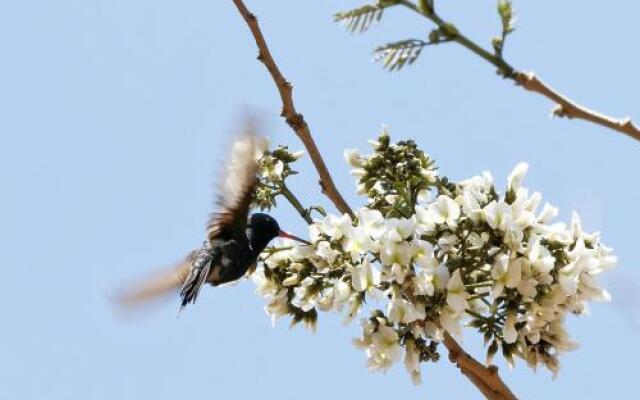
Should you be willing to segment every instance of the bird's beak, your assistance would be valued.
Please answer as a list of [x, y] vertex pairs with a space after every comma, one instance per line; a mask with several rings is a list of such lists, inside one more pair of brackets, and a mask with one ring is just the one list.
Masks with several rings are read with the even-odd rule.
[[278, 237], [285, 238], [297, 241], [308, 245], [312, 245], [311, 243], [307, 241], [295, 236], [291, 234], [281, 230], [279, 233]]

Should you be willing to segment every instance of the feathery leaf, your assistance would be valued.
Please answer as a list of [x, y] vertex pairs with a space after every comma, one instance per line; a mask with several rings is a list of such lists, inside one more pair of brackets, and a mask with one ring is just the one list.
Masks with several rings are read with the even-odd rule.
[[367, 31], [370, 27], [381, 19], [383, 15], [384, 9], [396, 5], [399, 1], [389, 0], [381, 0], [374, 4], [366, 5], [346, 11], [334, 14], [334, 22], [340, 22], [351, 34], [356, 32], [361, 33]]
[[379, 47], [374, 50], [374, 61], [383, 63], [383, 68], [384, 68], [390, 71], [399, 70], [408, 64], [413, 64], [420, 55], [423, 48], [430, 43], [417, 39], [407, 39], [404, 40], [388, 43]]

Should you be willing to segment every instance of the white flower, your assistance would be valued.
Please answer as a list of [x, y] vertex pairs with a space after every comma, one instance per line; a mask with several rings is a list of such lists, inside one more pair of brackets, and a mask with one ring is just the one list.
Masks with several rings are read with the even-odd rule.
[[460, 206], [451, 198], [445, 195], [439, 195], [436, 199], [428, 208], [432, 221], [437, 224], [446, 224], [451, 229], [455, 228], [460, 215]]
[[344, 214], [338, 218], [334, 215], [330, 215], [320, 222], [316, 222], [321, 233], [327, 235], [330, 239], [335, 240], [340, 240], [348, 233], [352, 226], [352, 221], [348, 214]]
[[284, 171], [284, 164], [281, 160], [277, 160], [270, 156], [267, 156], [263, 159], [265, 167], [262, 170], [262, 176], [268, 178], [275, 180], [282, 180], [282, 174]]
[[411, 338], [406, 340], [405, 350], [406, 348], [404, 364], [407, 370], [411, 376], [413, 384], [418, 385], [421, 383], [420, 358], [420, 354], [415, 344], [415, 341]]
[[528, 170], [528, 164], [522, 162], [517, 164], [508, 178], [508, 188], [516, 193], [520, 187], [523, 180]]
[[388, 194], [390, 195], [386, 195], [384, 198], [387, 203], [391, 205], [396, 205], [397, 203], [397, 202], [402, 198], [398, 195]]
[[292, 255], [292, 250], [280, 250], [270, 255], [264, 261], [265, 266], [270, 269], [274, 269], [280, 264], [285, 261], [290, 259]]
[[517, 313], [513, 311], [507, 312], [507, 316], [505, 324], [503, 328], [503, 338], [505, 342], [511, 344], [516, 342], [518, 335], [518, 333], [515, 327]]
[[543, 224], [547, 224], [551, 219], [555, 218], [558, 214], [558, 208], [557, 208], [553, 206], [546, 202], [543, 208], [543, 209], [537, 218], [539, 223]]
[[388, 304], [388, 308], [389, 320], [397, 324], [402, 323], [407, 324], [418, 320], [422, 320], [426, 317], [424, 305], [421, 306], [411, 303], [404, 299], [397, 298]]
[[439, 245], [441, 251], [444, 252], [451, 252], [454, 248], [459, 242], [459, 238], [457, 235], [453, 234], [447, 234], [443, 236], [441, 236], [438, 240], [438, 247]]
[[412, 219], [403, 219], [391, 218], [386, 220], [386, 226], [387, 230], [385, 236], [387, 241], [395, 242], [399, 242], [406, 239], [410, 238], [414, 234], [416, 226], [416, 221]]
[[373, 266], [371, 264], [367, 259], [361, 264], [356, 266], [353, 271], [351, 276], [352, 278], [352, 285], [355, 290], [359, 292], [364, 292], [376, 287], [380, 284], [380, 272]]
[[521, 278], [521, 266], [520, 262], [515, 262], [515, 260], [510, 260], [506, 254], [501, 254], [496, 260], [492, 268], [491, 273], [492, 277], [494, 280], [493, 295], [498, 298], [502, 293], [505, 287], [512, 288], [516, 288], [520, 282]]
[[446, 289], [451, 277], [450, 273], [446, 265], [442, 264], [435, 269], [434, 279], [433, 281], [435, 286], [438, 290], [442, 290]]
[[456, 200], [462, 204], [462, 210], [473, 222], [477, 222], [481, 221], [483, 217], [482, 208], [480, 204], [472, 193], [468, 191], [464, 191], [462, 195]]
[[309, 226], [309, 237], [312, 243], [316, 243], [321, 240], [322, 240], [322, 235], [323, 233], [321, 227], [319, 223], [314, 223]]
[[426, 205], [430, 202], [432, 197], [431, 192], [430, 190], [424, 189], [420, 191], [419, 190], [417, 197], [417, 204], [421, 206], [425, 206]]
[[322, 311], [328, 311], [332, 309], [340, 311], [350, 298], [351, 292], [351, 287], [343, 281], [338, 280], [334, 282], [333, 286], [325, 290], [319, 295], [318, 306]]
[[577, 240], [579, 238], [583, 236], [582, 227], [582, 225], [579, 216], [576, 212], [573, 212], [572, 215], [571, 229], [573, 236], [573, 238]]
[[316, 245], [316, 254], [320, 257], [325, 260], [330, 264], [334, 262], [340, 253], [340, 252], [331, 248], [331, 244], [326, 241], [322, 241]]
[[600, 264], [595, 249], [588, 249], [585, 245], [584, 241], [581, 236], [576, 242], [574, 249], [569, 253], [570, 263], [559, 270], [558, 279], [560, 286], [567, 295], [575, 295], [577, 291], [580, 279], [580, 275], [584, 272], [588, 272], [598, 268]]
[[296, 307], [306, 312], [310, 310], [315, 307], [317, 298], [313, 295], [310, 295], [307, 291], [308, 287], [314, 284], [315, 280], [310, 277], [306, 277], [300, 284], [300, 286], [295, 287], [294, 291], [295, 295], [291, 303]]
[[349, 324], [355, 317], [358, 313], [362, 304], [359, 296], [355, 293], [350, 296], [349, 303], [349, 307], [344, 316], [342, 323], [345, 325]]
[[460, 323], [462, 316], [462, 312], [459, 312], [448, 306], [446, 306], [441, 310], [439, 319], [441, 326], [454, 337], [460, 339], [462, 336], [462, 329]]
[[417, 239], [412, 243], [414, 252], [413, 253], [413, 260], [419, 267], [424, 269], [431, 268], [435, 268], [438, 264], [438, 262], [434, 255], [434, 246], [429, 242]]
[[384, 265], [389, 266], [394, 264], [398, 264], [403, 266], [407, 266], [411, 261], [413, 255], [413, 251], [410, 244], [404, 241], [400, 242], [395, 242], [389, 241], [384, 243], [380, 255], [381, 260]]
[[540, 237], [536, 236], [531, 238], [526, 250], [527, 257], [532, 267], [537, 279], [542, 283], [549, 284], [552, 282], [548, 281], [549, 275], [555, 264], [555, 258], [547, 248], [540, 243]]
[[384, 272], [385, 272], [383, 276], [385, 281], [392, 282], [396, 282], [403, 285], [405, 279], [409, 272], [407, 268], [403, 265], [394, 262], [389, 271], [389, 268], [385, 268]]
[[345, 160], [351, 167], [355, 168], [359, 168], [363, 166], [365, 161], [364, 159], [359, 153], [357, 149], [348, 149], [344, 151], [344, 156]]
[[473, 197], [475, 201], [481, 204], [485, 204], [488, 202], [489, 196], [493, 188], [493, 178], [490, 172], [484, 170], [482, 176], [475, 176], [469, 179], [459, 182], [460, 187], [462, 188], [464, 192], [469, 194]]
[[289, 286], [293, 286], [297, 284], [300, 280], [299, 275], [297, 274], [293, 274], [289, 276], [282, 281], [282, 286], [288, 287]]
[[460, 269], [456, 269], [452, 275], [447, 285], [447, 303], [451, 308], [457, 312], [463, 312], [468, 306], [467, 302], [468, 294], [465, 289], [464, 284], [461, 277]]
[[385, 230], [385, 221], [383, 216], [381, 212], [377, 210], [373, 210], [366, 208], [362, 208], [357, 211], [356, 215], [358, 220], [358, 226], [363, 228], [368, 235], [375, 240], [378, 240], [383, 234]]
[[435, 232], [436, 226], [431, 214], [425, 206], [418, 205], [415, 209], [415, 215], [417, 224], [415, 233], [419, 236], [426, 234], [431, 234]]
[[353, 261], [357, 260], [362, 254], [371, 251], [376, 252], [378, 246], [372, 239], [370, 235], [364, 227], [358, 226], [350, 230], [347, 236], [343, 247], [345, 252], [351, 255]]
[[485, 219], [491, 228], [505, 232], [513, 229], [513, 218], [511, 206], [503, 201], [497, 202], [494, 200], [483, 208]]
[[418, 272], [412, 280], [414, 291], [413, 289], [413, 294], [417, 296], [422, 295], [433, 296], [434, 294], [435, 288], [434, 284], [435, 278], [433, 274], [429, 272], [423, 270]]
[[270, 280], [265, 277], [264, 271], [262, 268], [258, 268], [251, 276], [251, 278], [256, 285], [256, 292], [262, 296], [267, 296], [275, 294], [277, 288], [275, 284]]
[[288, 302], [288, 290], [281, 290], [276, 294], [269, 298], [268, 304], [265, 307], [265, 312], [272, 317], [272, 324], [275, 324], [276, 319], [279, 317], [287, 314], [289, 309]]
[[386, 371], [392, 366], [394, 362], [399, 361], [402, 355], [402, 349], [399, 343], [399, 337], [396, 331], [391, 327], [384, 325], [380, 325], [376, 331], [371, 333], [372, 329], [369, 322], [365, 321], [363, 324], [363, 338], [354, 340], [354, 346], [361, 348], [366, 349], [368, 360], [367, 364], [370, 370], [379, 370]]
[[424, 178], [429, 182], [432, 183], [436, 181], [437, 174], [437, 170], [433, 168], [421, 168], [420, 171], [420, 175]]
[[[350, 174], [358, 179], [360, 179], [366, 176], [367, 175], [367, 171], [363, 168], [355, 168], [350, 171]], [[366, 195], [366, 190], [365, 193]]]

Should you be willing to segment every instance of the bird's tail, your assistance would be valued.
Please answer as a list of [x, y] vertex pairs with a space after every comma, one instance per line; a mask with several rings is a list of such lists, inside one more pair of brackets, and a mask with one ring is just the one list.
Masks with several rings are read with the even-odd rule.
[[168, 294], [177, 292], [185, 281], [192, 265], [193, 258], [191, 253], [186, 259], [169, 269], [159, 271], [155, 271], [152, 275], [134, 282], [116, 294], [115, 300], [120, 309], [131, 309], [146, 305]]
[[194, 253], [188, 274], [184, 280], [180, 291], [181, 301], [180, 311], [187, 305], [196, 301], [200, 290], [208, 278], [214, 258], [208, 243], [206, 241], [202, 248], [198, 251]]

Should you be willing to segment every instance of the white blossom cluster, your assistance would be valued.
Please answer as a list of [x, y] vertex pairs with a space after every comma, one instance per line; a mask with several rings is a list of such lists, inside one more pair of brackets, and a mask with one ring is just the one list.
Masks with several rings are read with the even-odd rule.
[[385, 132], [374, 145], [374, 154], [365, 157], [352, 150], [344, 154], [357, 175], [359, 191], [369, 197], [368, 205], [356, 211], [355, 217], [330, 215], [309, 226], [310, 247], [287, 243], [285, 247], [268, 249], [263, 255], [263, 266], [253, 276], [260, 294], [267, 299], [266, 312], [274, 318], [286, 315], [315, 329], [318, 310], [342, 312], [347, 323], [368, 307], [372, 313], [361, 321], [362, 335], [353, 341], [357, 347], [366, 350], [369, 369], [384, 371], [401, 359], [415, 384], [420, 382], [420, 362], [439, 360], [437, 346], [446, 332], [460, 339], [464, 325], [482, 333], [488, 346], [487, 363], [499, 349], [511, 365], [514, 356], [522, 358], [533, 368], [543, 364], [555, 374], [559, 368], [558, 355], [576, 347], [566, 330], [566, 313], [583, 314], [589, 300], [609, 300], [609, 294], [597, 285], [596, 276], [617, 263], [612, 250], [601, 243], [598, 235], [584, 232], [576, 213], [569, 225], [552, 222], [559, 210], [547, 203], [541, 207], [541, 195], [521, 186], [528, 167], [525, 163], [518, 164], [509, 177], [504, 195], [499, 194], [489, 172], [457, 183], [438, 177], [430, 159], [410, 141], [392, 144]]
[[255, 195], [254, 204], [262, 210], [266, 210], [270, 209], [276, 205], [276, 199], [282, 192], [282, 187], [285, 181], [288, 177], [298, 173], [292, 169], [290, 164], [294, 163], [302, 157], [303, 153], [302, 151], [291, 153], [286, 146], [280, 146], [274, 150], [268, 150], [268, 144], [265, 140], [255, 157], [259, 168], [260, 173]]

